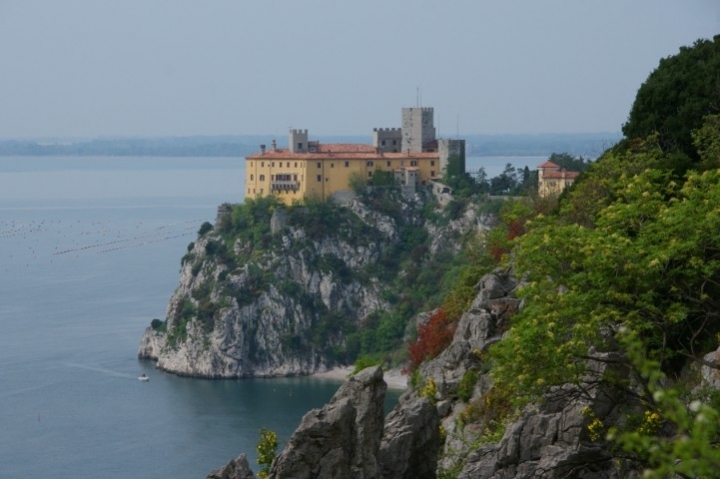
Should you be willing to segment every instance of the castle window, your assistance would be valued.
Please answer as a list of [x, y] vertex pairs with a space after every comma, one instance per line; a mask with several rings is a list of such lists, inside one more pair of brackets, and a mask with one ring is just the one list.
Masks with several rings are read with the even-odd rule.
[[253, 181], [254, 180], [254, 176], [252, 173], [250, 176], [250, 180]]
[[297, 169], [298, 164], [296, 161], [294, 164], [295, 169], [296, 167]]
[[368, 172], [368, 177], [372, 177], [373, 176], [373, 172], [371, 171]]
[[302, 150], [303, 146], [303, 144], [304, 143], [300, 142], [298, 144], [298, 150]]
[[373, 162], [372, 161], [368, 161], [367, 164], [368, 167], [372, 167], [373, 166]]
[[431, 175], [429, 176], [434, 177], [435, 175], [435, 171], [431, 171]]
[[317, 162], [317, 168], [321, 168], [322, 166], [321, 162]]
[[261, 162], [261, 167], [264, 167], [264, 162]]
[[265, 175], [259, 175], [259, 180], [261, 181], [265, 181]]
[[271, 175], [271, 181], [274, 181], [275, 179], [275, 175]]
[[271, 165], [271, 167], [275, 168], [274, 167], [274, 162], [272, 162]]
[[329, 180], [329, 178], [326, 177], [325, 180], [327, 183]]
[[262, 187], [260, 190], [260, 191], [261, 196], [264, 192], [264, 190]]
[[435, 166], [435, 161], [433, 160], [431, 160], [431, 166]]
[[397, 140], [393, 140], [392, 144], [395, 145], [397, 144]]
[[387, 161], [387, 166], [390, 167], [391, 165], [391, 161]]
[[251, 190], [249, 187], [248, 189], [248, 194], [252, 193], [251, 192]]
[[385, 140], [382, 140], [381, 143], [382, 146], [385, 146], [386, 142]]
[[297, 181], [297, 174], [294, 174], [293, 177], [293, 181]]
[[331, 168], [334, 168], [334, 163], [332, 163], [330, 164]]
[[349, 167], [349, 161], [345, 161], [345, 167]]
[[322, 175], [317, 175], [317, 181], [320, 182], [322, 181]]
[[288, 167], [290, 167], [290, 162], [287, 162], [286, 165]]
[[411, 160], [411, 166], [417, 166], [417, 161], [415, 160]]

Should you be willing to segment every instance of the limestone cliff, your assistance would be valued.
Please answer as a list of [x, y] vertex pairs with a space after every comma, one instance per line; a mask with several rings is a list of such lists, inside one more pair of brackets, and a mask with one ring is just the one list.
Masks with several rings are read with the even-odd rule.
[[[398, 192], [381, 191], [382, 197], [370, 195], [354, 198], [342, 206], [331, 202], [286, 208], [270, 203], [238, 207], [222, 206], [213, 229], [208, 227], [190, 247], [181, 267], [179, 284], [169, 303], [166, 320], [160, 327], [148, 328], [141, 341], [139, 357], [156, 359], [158, 368], [182, 375], [219, 378], [295, 375], [323, 371], [340, 362], [346, 362], [348, 333], [358, 329], [371, 314], [388, 308], [389, 283], [398, 275], [406, 274], [400, 262], [419, 261], [455, 249], [462, 232], [477, 228], [477, 220], [472, 209], [454, 223], [449, 235], [434, 230], [431, 239], [427, 232], [430, 225], [423, 210], [431, 199], [424, 189], [412, 197], [405, 197]], [[410, 235], [421, 236], [433, 244], [433, 251], [422, 243], [410, 251], [406, 248]]]

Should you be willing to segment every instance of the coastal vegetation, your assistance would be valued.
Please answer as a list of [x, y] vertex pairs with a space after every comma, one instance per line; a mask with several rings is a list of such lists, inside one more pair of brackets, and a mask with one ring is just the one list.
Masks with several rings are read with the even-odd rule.
[[594, 363], [608, 364], [607, 372], [594, 385], [618, 392], [617, 401], [622, 404], [625, 418], [608, 425], [592, 411], [587, 410], [589, 440], [604, 443], [609, 450], [645, 472], [645, 477], [711, 477], [720, 462], [718, 416], [720, 393], [702, 386], [698, 370], [703, 366], [720, 370], [711, 353], [718, 348], [720, 333], [720, 235], [720, 163], [717, 107], [720, 66], [720, 36], [711, 41], [701, 41], [664, 60], [641, 87], [624, 131], [628, 137], [602, 155], [561, 199], [557, 208], [548, 214], [538, 214], [525, 222], [504, 259], [527, 283], [518, 293], [526, 305], [514, 318], [508, 336], [489, 351], [495, 390], [512, 399], [515, 408], [543, 401], [551, 391], [569, 384], [586, 387]]
[[[498, 179], [468, 175], [452, 162], [444, 180], [455, 196], [443, 206], [424, 190], [409, 199], [388, 173], [352, 182], [356, 196], [350, 206], [311, 200], [285, 207], [272, 197], [249, 200], [221, 214], [213, 228], [204, 227], [183, 261], [194, 280], [191, 293], [179, 296], [166, 322], [152, 322], [156, 333], [164, 328], [171, 349], [216, 329], [229, 309], [266, 311], [274, 307], [291, 318], [281, 338], [281, 351], [292, 359], [312, 351], [336, 363], [356, 362], [356, 370], [375, 364], [403, 365], [410, 376], [411, 397], [432, 404], [445, 421], [437, 433], [444, 443], [438, 475], [444, 478], [460, 477], [471, 458], [501, 453], [510, 446], [489, 446], [503, 440], [514, 443], [525, 425], [537, 436], [545, 435], [550, 415], [560, 423], [573, 415], [579, 432], [565, 443], [581, 444], [595, 455], [589, 466], [581, 453], [555, 468], [566, 477], [596, 467], [612, 468], [618, 477], [642, 473], [644, 477], [714, 477], [720, 462], [720, 395], [716, 352], [720, 344], [720, 137], [719, 111], [720, 35], [712, 41], [701, 40], [663, 61], [640, 88], [624, 129], [625, 137], [593, 162], [567, 154], [554, 154], [549, 159], [562, 167], [583, 173], [560, 197], [540, 198], [532, 194], [533, 174], [508, 167]], [[260, 440], [274, 456], [271, 437]], [[247, 356], [262, 357], [255, 343]]]

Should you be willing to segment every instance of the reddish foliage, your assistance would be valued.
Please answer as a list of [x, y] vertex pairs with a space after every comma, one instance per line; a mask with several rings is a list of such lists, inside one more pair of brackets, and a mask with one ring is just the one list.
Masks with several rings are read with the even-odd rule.
[[425, 360], [431, 359], [437, 356], [446, 348], [450, 345], [457, 325], [445, 312], [442, 308], [440, 308], [431, 313], [429, 320], [418, 328], [418, 338], [416, 342], [408, 345], [408, 356], [411, 363], [409, 369], [414, 370]]
[[508, 234], [507, 239], [511, 240], [523, 234], [524, 232], [524, 227], [526, 220], [525, 218], [521, 219], [511, 220], [508, 225]]

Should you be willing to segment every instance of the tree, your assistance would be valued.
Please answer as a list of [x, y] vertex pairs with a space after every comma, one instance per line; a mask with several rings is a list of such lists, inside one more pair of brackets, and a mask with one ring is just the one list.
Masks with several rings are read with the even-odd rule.
[[[610, 435], [624, 451], [619, 455], [638, 463], [653, 473], [647, 477], [664, 477], [673, 472], [687, 478], [707, 474], [719, 465], [717, 409], [704, 404], [696, 397], [681, 398], [677, 390], [668, 386], [679, 379], [688, 362], [707, 365], [703, 355], [717, 348], [720, 329], [720, 237], [716, 233], [720, 227], [720, 169], [688, 173], [684, 182], [675, 181], [670, 171], [648, 167], [638, 173], [617, 172], [607, 179], [604, 205], [585, 225], [567, 221], [567, 217], [539, 217], [530, 224], [530, 231], [517, 240], [513, 252], [515, 269], [528, 283], [519, 293], [527, 305], [514, 319], [508, 337], [492, 348], [494, 387], [511, 396], [536, 401], [556, 386], [575, 384], [581, 389], [588, 380], [625, 392], [623, 407], [645, 413], [639, 427], [626, 425]], [[605, 352], [612, 352], [612, 371], [629, 371], [631, 380], [612, 373], [600, 377], [589, 375], [590, 360], [606, 362]], [[652, 150], [638, 156], [650, 156], [649, 163], [654, 159]], [[629, 164], [630, 172], [645, 159]], [[599, 440], [603, 435], [597, 430], [592, 431]]]
[[702, 166], [706, 168], [711, 168], [720, 166], [720, 115], [709, 115], [704, 118], [702, 127], [692, 132], [693, 141], [702, 162]]
[[662, 59], [658, 66], [641, 86], [638, 91], [627, 121], [621, 129], [627, 138], [644, 138], [655, 132], [659, 134], [660, 145], [665, 152], [680, 151], [695, 161], [699, 161], [699, 155], [693, 143], [691, 132], [700, 128], [706, 115], [720, 113], [720, 35], [716, 35], [713, 40], [698, 40], [690, 47], [681, 47], [678, 54]]
[[569, 171], [578, 172], [584, 172], [592, 162], [583, 158], [582, 156], [576, 157], [568, 153], [552, 153], [548, 159], [548, 160]]

